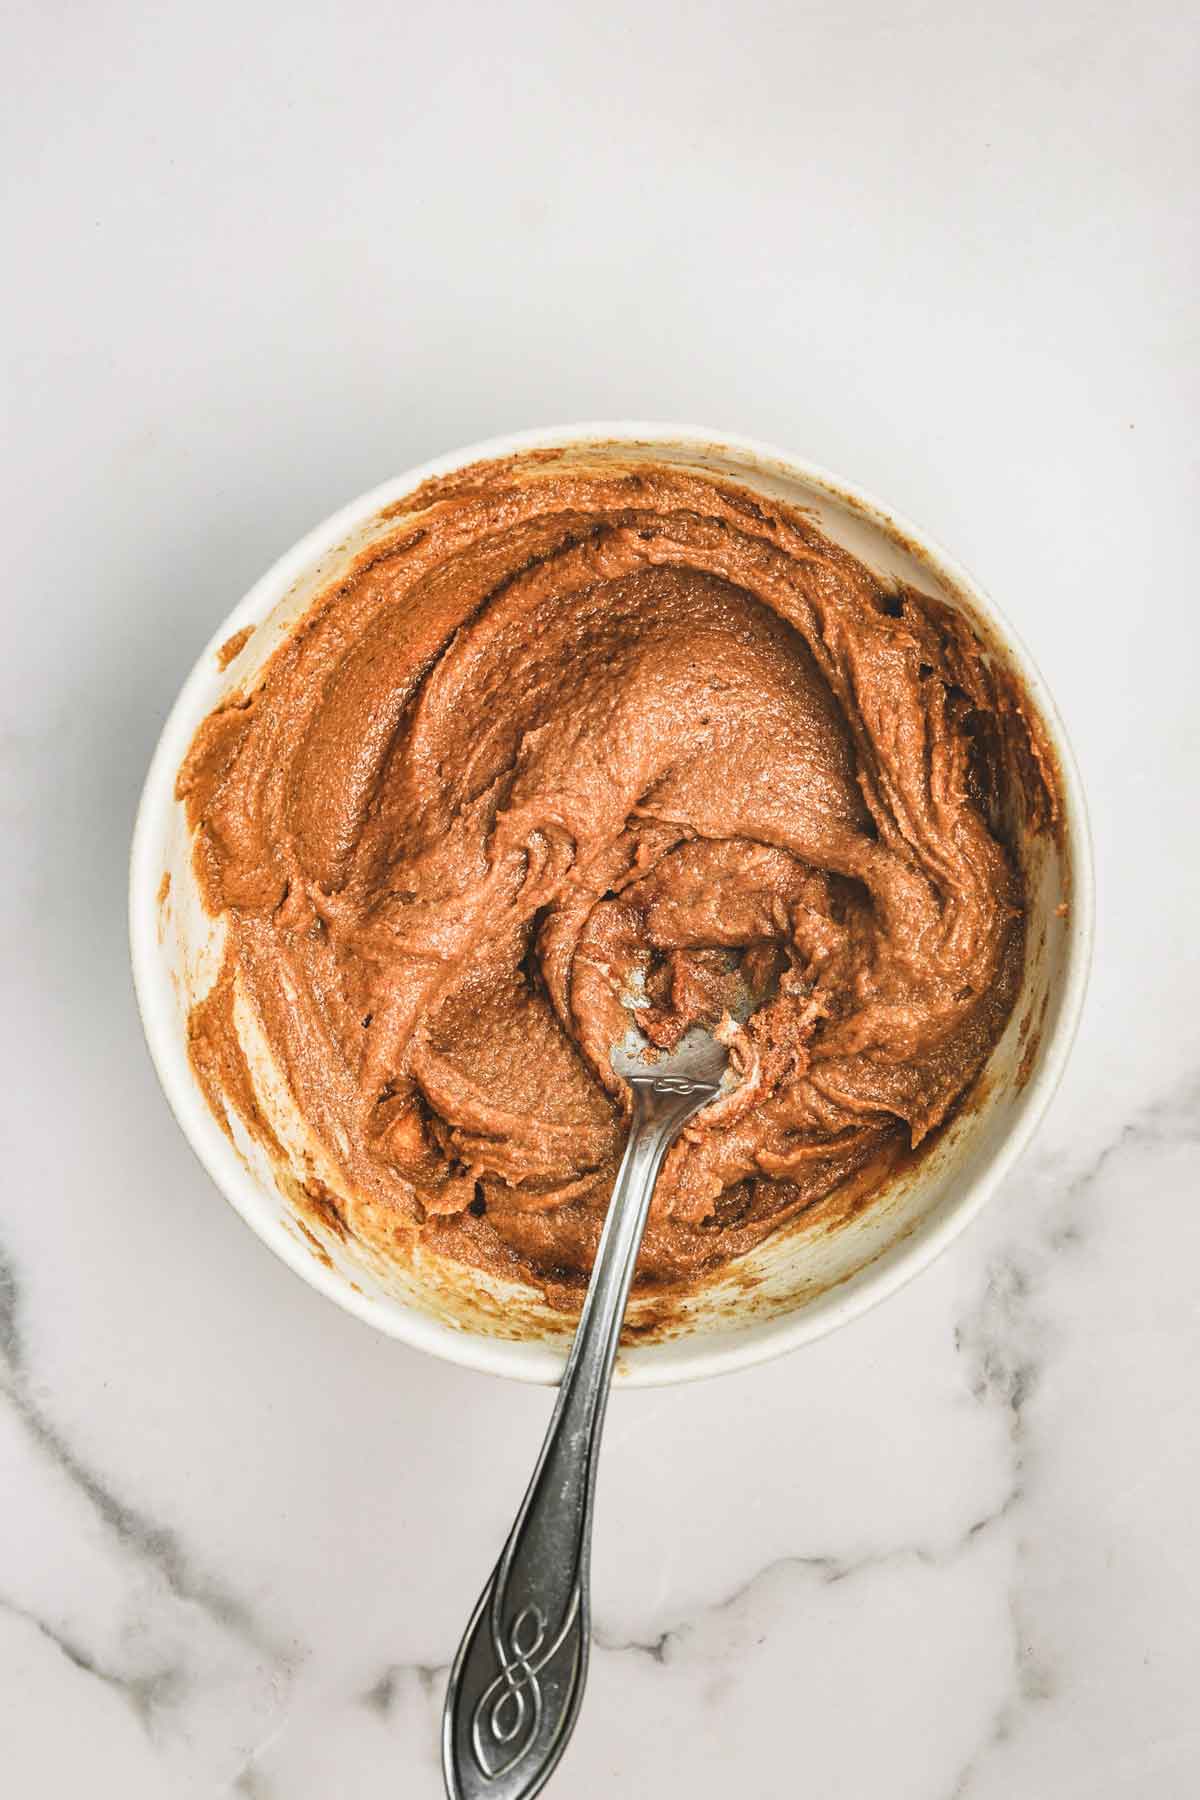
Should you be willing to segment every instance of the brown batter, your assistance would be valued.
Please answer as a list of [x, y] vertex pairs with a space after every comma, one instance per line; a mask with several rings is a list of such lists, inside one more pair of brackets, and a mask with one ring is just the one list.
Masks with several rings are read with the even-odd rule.
[[553, 468], [532, 457], [480, 468], [421, 492], [422, 518], [310, 609], [250, 693], [236, 695], [202, 725], [181, 774], [206, 903], [230, 923], [224, 974], [192, 1019], [192, 1060], [220, 1117], [227, 1099], [260, 1135], [269, 1132], [245, 1077], [231, 1015], [234, 983], [254, 1007], [300, 1108], [339, 1176], [345, 1228], [400, 1255], [417, 1235], [446, 1253], [529, 1277], [561, 1296], [588, 1271], [627, 1126], [627, 1098], [608, 1060], [628, 1021], [620, 999], [636, 971], [652, 1003], [640, 1022], [664, 1046], [694, 1020], [717, 1021], [737, 989], [754, 1005], [733, 1046], [743, 1083], [688, 1128], [661, 1175], [639, 1267], [642, 1282], [687, 1280], [728, 1260], [836, 1188], [924, 1140], [968, 1089], [1003, 1027], [1020, 983], [1024, 937], [1022, 883], [997, 833], [1014, 783], [1050, 817], [1055, 789], [1037, 732], [960, 617], [914, 590], [892, 591], [794, 511], [677, 468]]

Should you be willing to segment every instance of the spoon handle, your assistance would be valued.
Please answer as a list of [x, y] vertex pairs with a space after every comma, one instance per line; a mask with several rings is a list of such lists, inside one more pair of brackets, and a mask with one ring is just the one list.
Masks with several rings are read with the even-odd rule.
[[540, 1457], [503, 1553], [478, 1602], [451, 1671], [443, 1719], [443, 1771], [449, 1800], [525, 1800], [540, 1790], [566, 1748], [583, 1695], [589, 1650], [589, 1563], [593, 1497], [599, 1444], [618, 1340], [654, 1185], [664, 1156], [685, 1122], [718, 1092], [718, 1083], [646, 1075], [633, 1077], [633, 1125], [611, 1198], [580, 1320]]

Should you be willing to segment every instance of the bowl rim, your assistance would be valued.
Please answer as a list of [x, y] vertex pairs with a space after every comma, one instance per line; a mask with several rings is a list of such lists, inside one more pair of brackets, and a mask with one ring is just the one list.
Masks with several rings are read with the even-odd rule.
[[221, 621], [201, 651], [171, 706], [153, 752], [138, 806], [130, 851], [129, 934], [134, 989], [148, 1050], [168, 1104], [196, 1156], [243, 1221], [294, 1272], [353, 1316], [396, 1339], [465, 1368], [540, 1384], [557, 1384], [565, 1356], [558, 1345], [486, 1337], [445, 1323], [400, 1302], [365, 1295], [315, 1257], [264, 1205], [265, 1195], [203, 1099], [179, 1041], [175, 997], [158, 948], [158, 912], [162, 837], [173, 810], [176, 775], [197, 726], [210, 708], [215, 651], [235, 633], [262, 620], [316, 560], [374, 514], [411, 494], [425, 482], [476, 463], [534, 450], [589, 444], [728, 453], [767, 474], [780, 474], [821, 491], [914, 547], [921, 560], [978, 608], [1006, 644], [1050, 734], [1061, 771], [1064, 820], [1072, 884], [1061, 1001], [1053, 1027], [1044, 1037], [1018, 1113], [986, 1165], [958, 1196], [859, 1271], [805, 1306], [716, 1339], [685, 1337], [620, 1353], [615, 1380], [623, 1388], [662, 1386], [742, 1370], [793, 1350], [848, 1323], [899, 1290], [934, 1261], [982, 1210], [1032, 1138], [1061, 1080], [1078, 1028], [1090, 968], [1094, 931], [1094, 871], [1086, 804], [1073, 750], [1054, 700], [1022, 639], [980, 584], [925, 531], [857, 485], [804, 458], [746, 435], [670, 421], [600, 420], [508, 432], [432, 458], [348, 501], [284, 552]]

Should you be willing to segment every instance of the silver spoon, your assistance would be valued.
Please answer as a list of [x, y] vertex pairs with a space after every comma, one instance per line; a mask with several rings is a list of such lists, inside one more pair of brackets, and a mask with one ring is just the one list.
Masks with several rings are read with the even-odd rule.
[[540, 1457], [503, 1553], [478, 1602], [451, 1670], [443, 1717], [443, 1771], [449, 1800], [524, 1800], [540, 1791], [566, 1749], [582, 1701], [589, 1651], [589, 1569], [593, 1498], [599, 1446], [616, 1349], [653, 1190], [664, 1156], [688, 1119], [719, 1093], [728, 1053], [706, 1031], [689, 1030], [675, 1050], [648, 1063], [646, 1041], [633, 1031], [613, 1054], [613, 1067], [632, 1085], [633, 1124], [611, 1198], [580, 1320]]

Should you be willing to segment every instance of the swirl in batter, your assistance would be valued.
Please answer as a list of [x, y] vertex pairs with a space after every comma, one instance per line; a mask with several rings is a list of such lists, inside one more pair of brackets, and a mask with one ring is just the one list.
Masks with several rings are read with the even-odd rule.
[[942, 1122], [977, 1077], [1013, 1006], [1023, 966], [1023, 892], [1001, 825], [1012, 783], [1022, 778], [1052, 814], [1055, 787], [1034, 726], [962, 617], [925, 595], [888, 587], [799, 514], [740, 487], [670, 466], [547, 465], [532, 457], [475, 469], [414, 496], [398, 535], [311, 608], [256, 681], [204, 722], [180, 775], [205, 902], [229, 921], [225, 973], [192, 1015], [192, 1059], [220, 1117], [227, 1100], [265, 1131], [240, 1063], [230, 1001], [235, 987], [254, 1009], [303, 1116], [339, 1177], [329, 1205], [347, 1230], [398, 1255], [415, 1239], [568, 1295], [589, 1270], [626, 1130], [627, 1097], [608, 1060], [627, 1023], [621, 997], [639, 982], [649, 1003], [639, 1022], [664, 1047], [694, 1021], [725, 1022], [741, 1084], [687, 1128], [661, 1175], [639, 1267], [642, 1282], [682, 1282], [714, 1269], [853, 1179], [866, 1187]]

